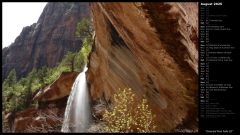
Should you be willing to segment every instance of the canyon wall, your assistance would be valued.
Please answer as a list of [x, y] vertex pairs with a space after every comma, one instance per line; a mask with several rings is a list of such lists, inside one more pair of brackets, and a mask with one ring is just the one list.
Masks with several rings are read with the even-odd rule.
[[93, 17], [93, 23], [96, 36], [92, 51], [89, 57], [87, 76], [91, 97], [94, 102], [101, 98], [111, 102], [112, 95], [120, 89], [128, 87], [132, 88], [139, 96], [146, 96], [154, 113], [157, 114], [157, 130], [160, 132], [170, 132], [182, 127], [192, 130], [196, 130], [197, 126], [197, 120], [198, 112], [197, 108], [198, 82], [198, 7], [197, 3], [160, 3], [91, 3], [90, 6]]
[[[30, 72], [34, 68], [40, 68], [43, 66], [53, 67], [57, 65], [67, 51], [71, 51], [73, 52], [79, 50], [81, 47], [82, 41], [75, 35], [77, 23], [84, 17], [89, 17], [90, 13], [88, 3], [76, 3], [68, 2], [62, 3], [59, 2], [55, 3], [49, 3], [47, 4], [37, 22], [29, 26], [24, 27], [20, 34], [10, 46], [3, 49], [2, 52], [2, 80], [6, 78], [11, 69], [15, 69], [17, 74], [18, 78], [25, 75]], [[21, 19], [27, 19], [26, 17]]]

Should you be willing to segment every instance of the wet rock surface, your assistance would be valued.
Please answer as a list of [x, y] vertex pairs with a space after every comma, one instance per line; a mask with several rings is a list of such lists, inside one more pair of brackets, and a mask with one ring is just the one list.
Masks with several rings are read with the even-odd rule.
[[171, 132], [183, 125], [184, 128], [196, 131], [197, 127], [197, 115], [198, 65], [198, 46], [197, 42], [198, 38], [198, 7], [197, 3], [186, 3], [182, 2], [180, 3], [92, 3], [90, 6], [93, 16], [93, 20], [96, 36], [94, 46], [89, 58], [87, 77], [90, 92], [93, 102], [103, 98], [107, 101], [111, 101], [112, 95], [117, 92], [119, 88], [131, 87], [139, 96], [146, 96], [154, 113], [157, 114], [158, 128], [158, 132]]

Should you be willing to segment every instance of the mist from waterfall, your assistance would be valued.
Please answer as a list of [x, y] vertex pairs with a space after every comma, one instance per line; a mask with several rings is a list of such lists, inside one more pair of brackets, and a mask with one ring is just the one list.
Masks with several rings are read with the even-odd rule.
[[86, 78], [85, 72], [87, 71], [87, 67], [85, 65], [83, 72], [80, 73], [77, 77], [72, 87], [72, 89], [67, 102], [66, 111], [65, 109], [64, 119], [61, 131], [64, 132], [86, 132], [90, 122], [90, 113], [91, 115], [90, 109], [89, 96], [87, 87]]

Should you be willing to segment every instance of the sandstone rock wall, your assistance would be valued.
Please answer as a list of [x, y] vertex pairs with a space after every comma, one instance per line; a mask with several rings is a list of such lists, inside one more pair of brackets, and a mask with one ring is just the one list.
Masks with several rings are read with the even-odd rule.
[[198, 76], [198, 3], [186, 3], [182, 2], [180, 3], [93, 3], [90, 5], [92, 12], [96, 37], [94, 46], [89, 58], [87, 77], [89, 85], [92, 100], [95, 101], [101, 98], [107, 100], [111, 100], [111, 96], [120, 88], [130, 87], [140, 96], [146, 95], [153, 111], [157, 114], [158, 128], [158, 132], [170, 132], [181, 126], [190, 129], [196, 128], [197, 120], [197, 102]]
[[72, 86], [76, 78], [79, 73], [80, 72], [63, 72], [53, 83], [40, 90], [34, 95], [33, 99], [35, 102], [35, 100], [40, 102], [51, 101], [57, 100], [69, 95], [71, 91]]

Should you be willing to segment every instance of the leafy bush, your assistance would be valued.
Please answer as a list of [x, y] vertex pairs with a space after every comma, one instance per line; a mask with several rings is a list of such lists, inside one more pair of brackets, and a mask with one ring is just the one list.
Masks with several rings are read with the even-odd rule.
[[142, 98], [140, 103], [137, 99], [137, 97], [130, 88], [129, 89], [119, 90], [119, 93], [115, 94], [114, 95], [112, 108], [110, 110], [106, 110], [104, 114], [103, 115], [103, 119], [106, 123], [105, 131], [108, 132], [154, 132], [156, 128], [154, 120], [156, 116], [152, 113], [145, 98]]

